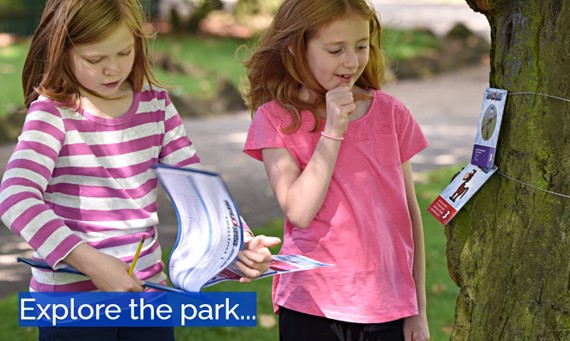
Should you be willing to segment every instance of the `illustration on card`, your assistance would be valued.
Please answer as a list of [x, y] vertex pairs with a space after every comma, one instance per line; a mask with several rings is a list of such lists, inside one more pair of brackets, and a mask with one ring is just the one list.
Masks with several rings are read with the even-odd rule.
[[479, 166], [488, 168], [493, 166], [494, 162], [495, 154], [498, 142], [500, 127], [502, 119], [507, 96], [507, 91], [502, 89], [487, 88], [484, 95], [473, 151], [471, 163]]
[[468, 185], [470, 181], [475, 175], [477, 171], [477, 169], [472, 169], [474, 170], [468, 172], [464, 174], [461, 184], [459, 185], [455, 191], [449, 198], [452, 202], [454, 202], [458, 199], [462, 199], [468, 191], [469, 189], [469, 185]]
[[483, 168], [472, 164], [468, 164], [463, 169], [431, 204], [428, 208], [429, 212], [444, 225], [448, 223], [456, 214], [471, 198], [483, 185], [497, 169], [496, 165], [492, 168]]
[[495, 105], [491, 103], [487, 108], [483, 116], [482, 124], [480, 133], [483, 140], [488, 141], [494, 134], [496, 126], [497, 120], [497, 109]]

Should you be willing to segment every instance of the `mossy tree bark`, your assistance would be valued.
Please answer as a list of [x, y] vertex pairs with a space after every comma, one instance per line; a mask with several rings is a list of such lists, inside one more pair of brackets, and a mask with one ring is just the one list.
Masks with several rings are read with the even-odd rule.
[[[563, 0], [466, 0], [472, 9], [485, 15], [490, 23], [492, 44], [490, 83], [492, 87], [503, 88], [509, 90], [499, 141], [496, 163], [503, 174], [495, 174], [452, 221], [446, 228], [448, 261], [451, 276], [460, 287], [456, 310], [456, 318], [452, 340], [570, 340], [570, 199], [539, 190], [545, 190], [566, 195], [570, 194], [570, 102], [534, 94], [513, 94], [519, 92], [534, 92], [570, 99], [570, 2]], [[512, 180], [517, 179], [530, 186]]]

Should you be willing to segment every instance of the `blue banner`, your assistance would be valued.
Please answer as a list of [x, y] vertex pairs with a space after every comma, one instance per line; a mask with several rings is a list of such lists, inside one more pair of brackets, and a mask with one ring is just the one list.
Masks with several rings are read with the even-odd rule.
[[195, 293], [154, 292], [132, 293], [85, 292], [50, 293], [27, 292], [20, 292], [19, 297], [19, 326], [64, 327], [98, 327], [107, 326], [142, 327], [159, 326], [163, 327], [192, 326], [226, 326], [249, 327], [256, 326], [256, 292], [217, 292]]

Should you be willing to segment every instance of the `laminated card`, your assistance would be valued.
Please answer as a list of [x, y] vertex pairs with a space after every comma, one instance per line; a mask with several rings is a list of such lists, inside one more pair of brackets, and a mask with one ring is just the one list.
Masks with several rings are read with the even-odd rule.
[[502, 89], [487, 88], [484, 94], [482, 107], [478, 124], [472, 156], [471, 163], [480, 167], [489, 168], [493, 166], [499, 135], [500, 128], [507, 96], [507, 91]]
[[472, 164], [468, 164], [452, 181], [430, 205], [427, 210], [441, 223], [445, 225], [450, 221], [465, 204], [483, 185], [497, 169], [496, 165], [492, 168], [482, 168]]

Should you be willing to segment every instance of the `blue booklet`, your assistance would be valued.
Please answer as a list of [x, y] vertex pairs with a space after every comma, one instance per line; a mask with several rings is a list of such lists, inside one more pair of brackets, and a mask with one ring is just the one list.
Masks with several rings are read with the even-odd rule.
[[[17, 261], [31, 266], [36, 268], [49, 270], [53, 270], [48, 263], [42, 260], [38, 260], [27, 258], [21, 257], [17, 257]], [[147, 288], [163, 291], [178, 292], [185, 292], [182, 290], [165, 285], [155, 283], [146, 281], [144, 281], [144, 287]], [[65, 272], [73, 274], [82, 275], [84, 276], [84, 274], [75, 268], [71, 266], [65, 266], [55, 271]]]
[[[241, 217], [237, 206], [222, 178], [216, 173], [194, 169], [155, 165], [153, 169], [174, 206], [178, 221], [178, 235], [168, 261], [169, 278], [174, 287], [145, 282], [145, 287], [166, 291], [183, 292], [199, 292], [204, 288], [226, 280], [238, 280], [245, 275], [236, 267], [237, 255], [244, 246], [244, 234]], [[259, 278], [291, 272], [313, 269], [330, 265], [300, 255], [273, 255], [268, 268]], [[19, 261], [38, 268], [51, 269], [47, 262], [24, 258], [18, 258]], [[83, 275], [76, 269], [69, 266], [56, 270]]]
[[[203, 288], [228, 280], [238, 280], [245, 275], [236, 266], [238, 252], [244, 247], [242, 220], [237, 206], [221, 176], [217, 173], [189, 168], [179, 168], [161, 165], [155, 165], [153, 169], [174, 205], [178, 221], [178, 236], [169, 259], [169, 278], [174, 286], [185, 291], [198, 292]], [[290, 272], [308, 270], [331, 265], [298, 255], [274, 255], [269, 265], [269, 269], [263, 274], [259, 278]]]

